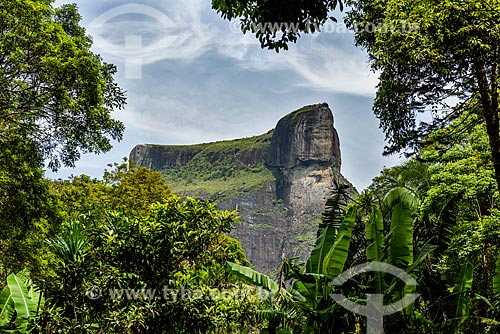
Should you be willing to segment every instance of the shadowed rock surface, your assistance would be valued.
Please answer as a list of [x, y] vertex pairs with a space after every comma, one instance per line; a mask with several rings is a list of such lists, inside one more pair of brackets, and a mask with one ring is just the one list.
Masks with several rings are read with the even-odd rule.
[[303, 260], [307, 258], [314, 243], [321, 214], [334, 185], [334, 180], [341, 184], [351, 184], [340, 174], [341, 160], [340, 145], [332, 114], [327, 103], [303, 107], [283, 117], [274, 129], [263, 135], [235, 140], [187, 146], [137, 145], [130, 154], [130, 158], [135, 164], [162, 171], [174, 193], [197, 196], [217, 201], [220, 209], [237, 210], [240, 214], [241, 224], [235, 226], [231, 235], [239, 240], [248, 258], [257, 270], [272, 274], [278, 270], [282, 257], [297, 257]]
[[290, 169], [299, 166], [320, 165], [334, 167], [339, 170], [341, 165], [341, 157], [339, 140], [337, 132], [334, 126], [333, 115], [327, 104], [323, 104], [304, 107], [284, 117], [279, 121], [273, 134], [269, 151], [268, 163], [270, 166]]

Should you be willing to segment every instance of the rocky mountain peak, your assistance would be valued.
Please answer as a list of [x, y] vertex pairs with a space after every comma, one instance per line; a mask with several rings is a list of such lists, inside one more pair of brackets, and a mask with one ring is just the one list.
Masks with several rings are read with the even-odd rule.
[[241, 224], [236, 225], [231, 235], [239, 240], [248, 258], [256, 269], [268, 273], [277, 272], [283, 256], [306, 259], [315, 242], [319, 221], [327, 200], [336, 184], [349, 184], [340, 173], [341, 160], [339, 139], [334, 126], [333, 114], [327, 104], [323, 103], [304, 107], [290, 113], [279, 120], [275, 129], [259, 136], [204, 144], [178, 146], [156, 145], [137, 145], [130, 154], [130, 160], [139, 165], [162, 171], [173, 192], [185, 195], [196, 196], [216, 201], [220, 209], [235, 210], [239, 211]]
[[341, 161], [340, 145], [337, 132], [334, 126], [333, 115], [327, 103], [313, 105], [306, 106], [291, 113], [282, 118], [278, 123], [272, 137], [271, 144], [269, 149], [268, 164], [273, 167], [292, 168], [299, 166], [308, 166], [314, 164], [334, 167], [340, 171]]

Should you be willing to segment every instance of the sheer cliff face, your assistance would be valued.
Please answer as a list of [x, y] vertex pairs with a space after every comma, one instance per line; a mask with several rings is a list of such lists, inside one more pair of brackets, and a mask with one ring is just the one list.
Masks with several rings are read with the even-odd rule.
[[327, 104], [319, 104], [321, 105], [306, 106], [282, 118], [278, 123], [274, 132], [269, 150], [268, 165], [275, 167], [291, 169], [300, 166], [319, 165], [333, 167], [340, 169], [341, 161], [339, 139], [333, 121], [333, 115]]
[[[333, 189], [334, 179], [342, 183], [348, 183], [340, 173], [341, 160], [339, 139], [333, 123], [333, 115], [327, 104], [319, 104], [302, 108], [287, 115], [278, 122], [275, 130], [264, 135], [232, 141], [190, 146], [137, 145], [132, 151], [130, 157], [136, 164], [164, 171], [174, 192], [183, 192], [189, 195], [196, 195], [218, 201], [220, 209], [239, 210], [241, 223], [235, 226], [232, 235], [240, 241], [249, 259], [256, 269], [269, 273], [275, 272], [280, 266], [282, 256], [306, 259], [314, 243], [320, 216], [323, 211], [326, 200]], [[215, 175], [221, 171], [221, 177], [198, 182], [191, 170], [204, 169]], [[214, 184], [223, 187], [228, 182], [232, 182], [229, 187], [216, 191], [212, 189]], [[170, 175], [185, 175], [190, 180], [182, 181]]]
[[324, 209], [324, 204], [331, 189], [332, 180], [340, 170], [341, 164], [341, 157], [339, 140], [337, 132], [334, 126], [333, 115], [327, 104], [320, 104], [302, 108], [286, 116], [279, 121], [273, 134], [269, 150], [267, 163], [278, 170], [281, 176], [277, 181], [277, 195], [284, 200], [287, 205], [296, 215], [305, 213], [316, 214]]
[[130, 158], [137, 166], [145, 166], [153, 170], [160, 170], [166, 168], [171, 168], [186, 165], [200, 150], [194, 148], [179, 149], [169, 148], [159, 145], [138, 145], [131, 151]]

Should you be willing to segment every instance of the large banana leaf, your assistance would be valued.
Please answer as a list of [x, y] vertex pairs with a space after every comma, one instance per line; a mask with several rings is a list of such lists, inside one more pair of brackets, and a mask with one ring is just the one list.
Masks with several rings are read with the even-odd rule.
[[499, 255], [496, 264], [496, 268], [494, 277], [493, 278], [493, 293], [496, 295], [500, 295], [500, 253]]
[[14, 303], [15, 308], [16, 312], [16, 317], [15, 321], [16, 325], [22, 327], [26, 326], [31, 314], [37, 313], [36, 312], [38, 305], [33, 303], [33, 302], [28, 296], [28, 290], [26, 286], [18, 276], [12, 274], [8, 276], [7, 281], [11, 293], [11, 297]]
[[[379, 208], [375, 208], [370, 215], [367, 223], [365, 226], [365, 230], [367, 241], [371, 242], [366, 249], [366, 253], [367, 261], [374, 261], [383, 262], [384, 243], [383, 224], [383, 219], [382, 214]], [[375, 279], [375, 287], [376, 293], [382, 293], [384, 288], [383, 273], [377, 271]]]
[[12, 300], [10, 290], [8, 285], [6, 285], [0, 294], [0, 327], [4, 327], [8, 325], [13, 317], [14, 315], [14, 304]]
[[[29, 271], [25, 270], [17, 274], [10, 274], [7, 278], [7, 284], [0, 295], [0, 327], [6, 326], [12, 321], [15, 315], [15, 324], [20, 329], [24, 329], [27, 327], [29, 320], [37, 315], [39, 304], [43, 305], [43, 300], [39, 292], [29, 279]], [[26, 282], [30, 285], [30, 289], [26, 286]]]
[[354, 207], [351, 207], [346, 214], [342, 222], [334, 244], [328, 251], [323, 260], [320, 262], [322, 271], [321, 273], [325, 276], [334, 278], [342, 273], [344, 268], [345, 262], [347, 259], [351, 238], [356, 218], [356, 211]]
[[316, 241], [316, 244], [306, 264], [306, 272], [310, 273], [314, 273], [318, 274], [321, 273], [323, 260], [331, 248], [334, 244], [336, 240], [337, 233], [337, 229], [331, 226], [326, 226]]
[[407, 204], [411, 212], [415, 212], [419, 208], [420, 204], [417, 196], [412, 191], [407, 188], [403, 187], [394, 187], [386, 194], [384, 200], [387, 205], [391, 208], [396, 204], [400, 202], [403, 202]]
[[456, 310], [455, 315], [458, 319], [458, 317], [464, 317], [469, 315], [470, 299], [467, 294], [472, 287], [473, 279], [473, 267], [471, 263], [468, 262], [463, 265], [459, 274], [457, 278], [457, 281], [453, 289], [453, 293], [456, 294], [456, 304], [455, 306]]
[[271, 279], [266, 275], [258, 272], [250, 268], [230, 262], [227, 262], [226, 269], [234, 275], [251, 284], [262, 287], [267, 290], [272, 292], [274, 294], [278, 293], [279, 288], [278, 283]]
[[365, 226], [366, 238], [370, 243], [366, 250], [367, 261], [377, 261], [382, 262], [383, 258], [384, 243], [383, 224], [383, 219], [382, 214], [379, 208], [375, 208], [370, 215], [369, 220]]
[[311, 309], [315, 309], [317, 304], [322, 300], [330, 296], [323, 296], [323, 288], [328, 287], [323, 275], [317, 274], [313, 274], [305, 273], [301, 278], [301, 279], [294, 282], [293, 289], [289, 292], [294, 296], [296, 300], [304, 303], [308, 305]]
[[412, 214], [414, 211], [417, 202], [414, 195], [409, 190], [400, 187], [396, 187], [389, 192], [386, 197], [386, 202], [392, 210], [391, 223], [391, 231], [392, 235], [390, 241], [389, 255], [391, 264], [401, 267], [405, 267], [410, 266], [413, 262], [413, 219]]
[[30, 271], [26, 268], [16, 274], [17, 277], [25, 284], [28, 291], [27, 297], [32, 301], [31, 306], [37, 305], [36, 309], [34, 308], [30, 309], [30, 317], [34, 317], [37, 316], [39, 309], [43, 308], [44, 303], [44, 299], [39, 289], [32, 281], [30, 277]]

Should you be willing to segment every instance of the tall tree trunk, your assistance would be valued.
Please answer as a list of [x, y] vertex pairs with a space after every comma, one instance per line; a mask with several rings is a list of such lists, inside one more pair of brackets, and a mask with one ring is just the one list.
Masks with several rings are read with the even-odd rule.
[[476, 62], [476, 76], [478, 83], [482, 107], [482, 115], [485, 121], [491, 151], [498, 191], [500, 192], [500, 137], [499, 116], [498, 93], [498, 85], [497, 70], [496, 66], [493, 65], [490, 84], [484, 63]]

